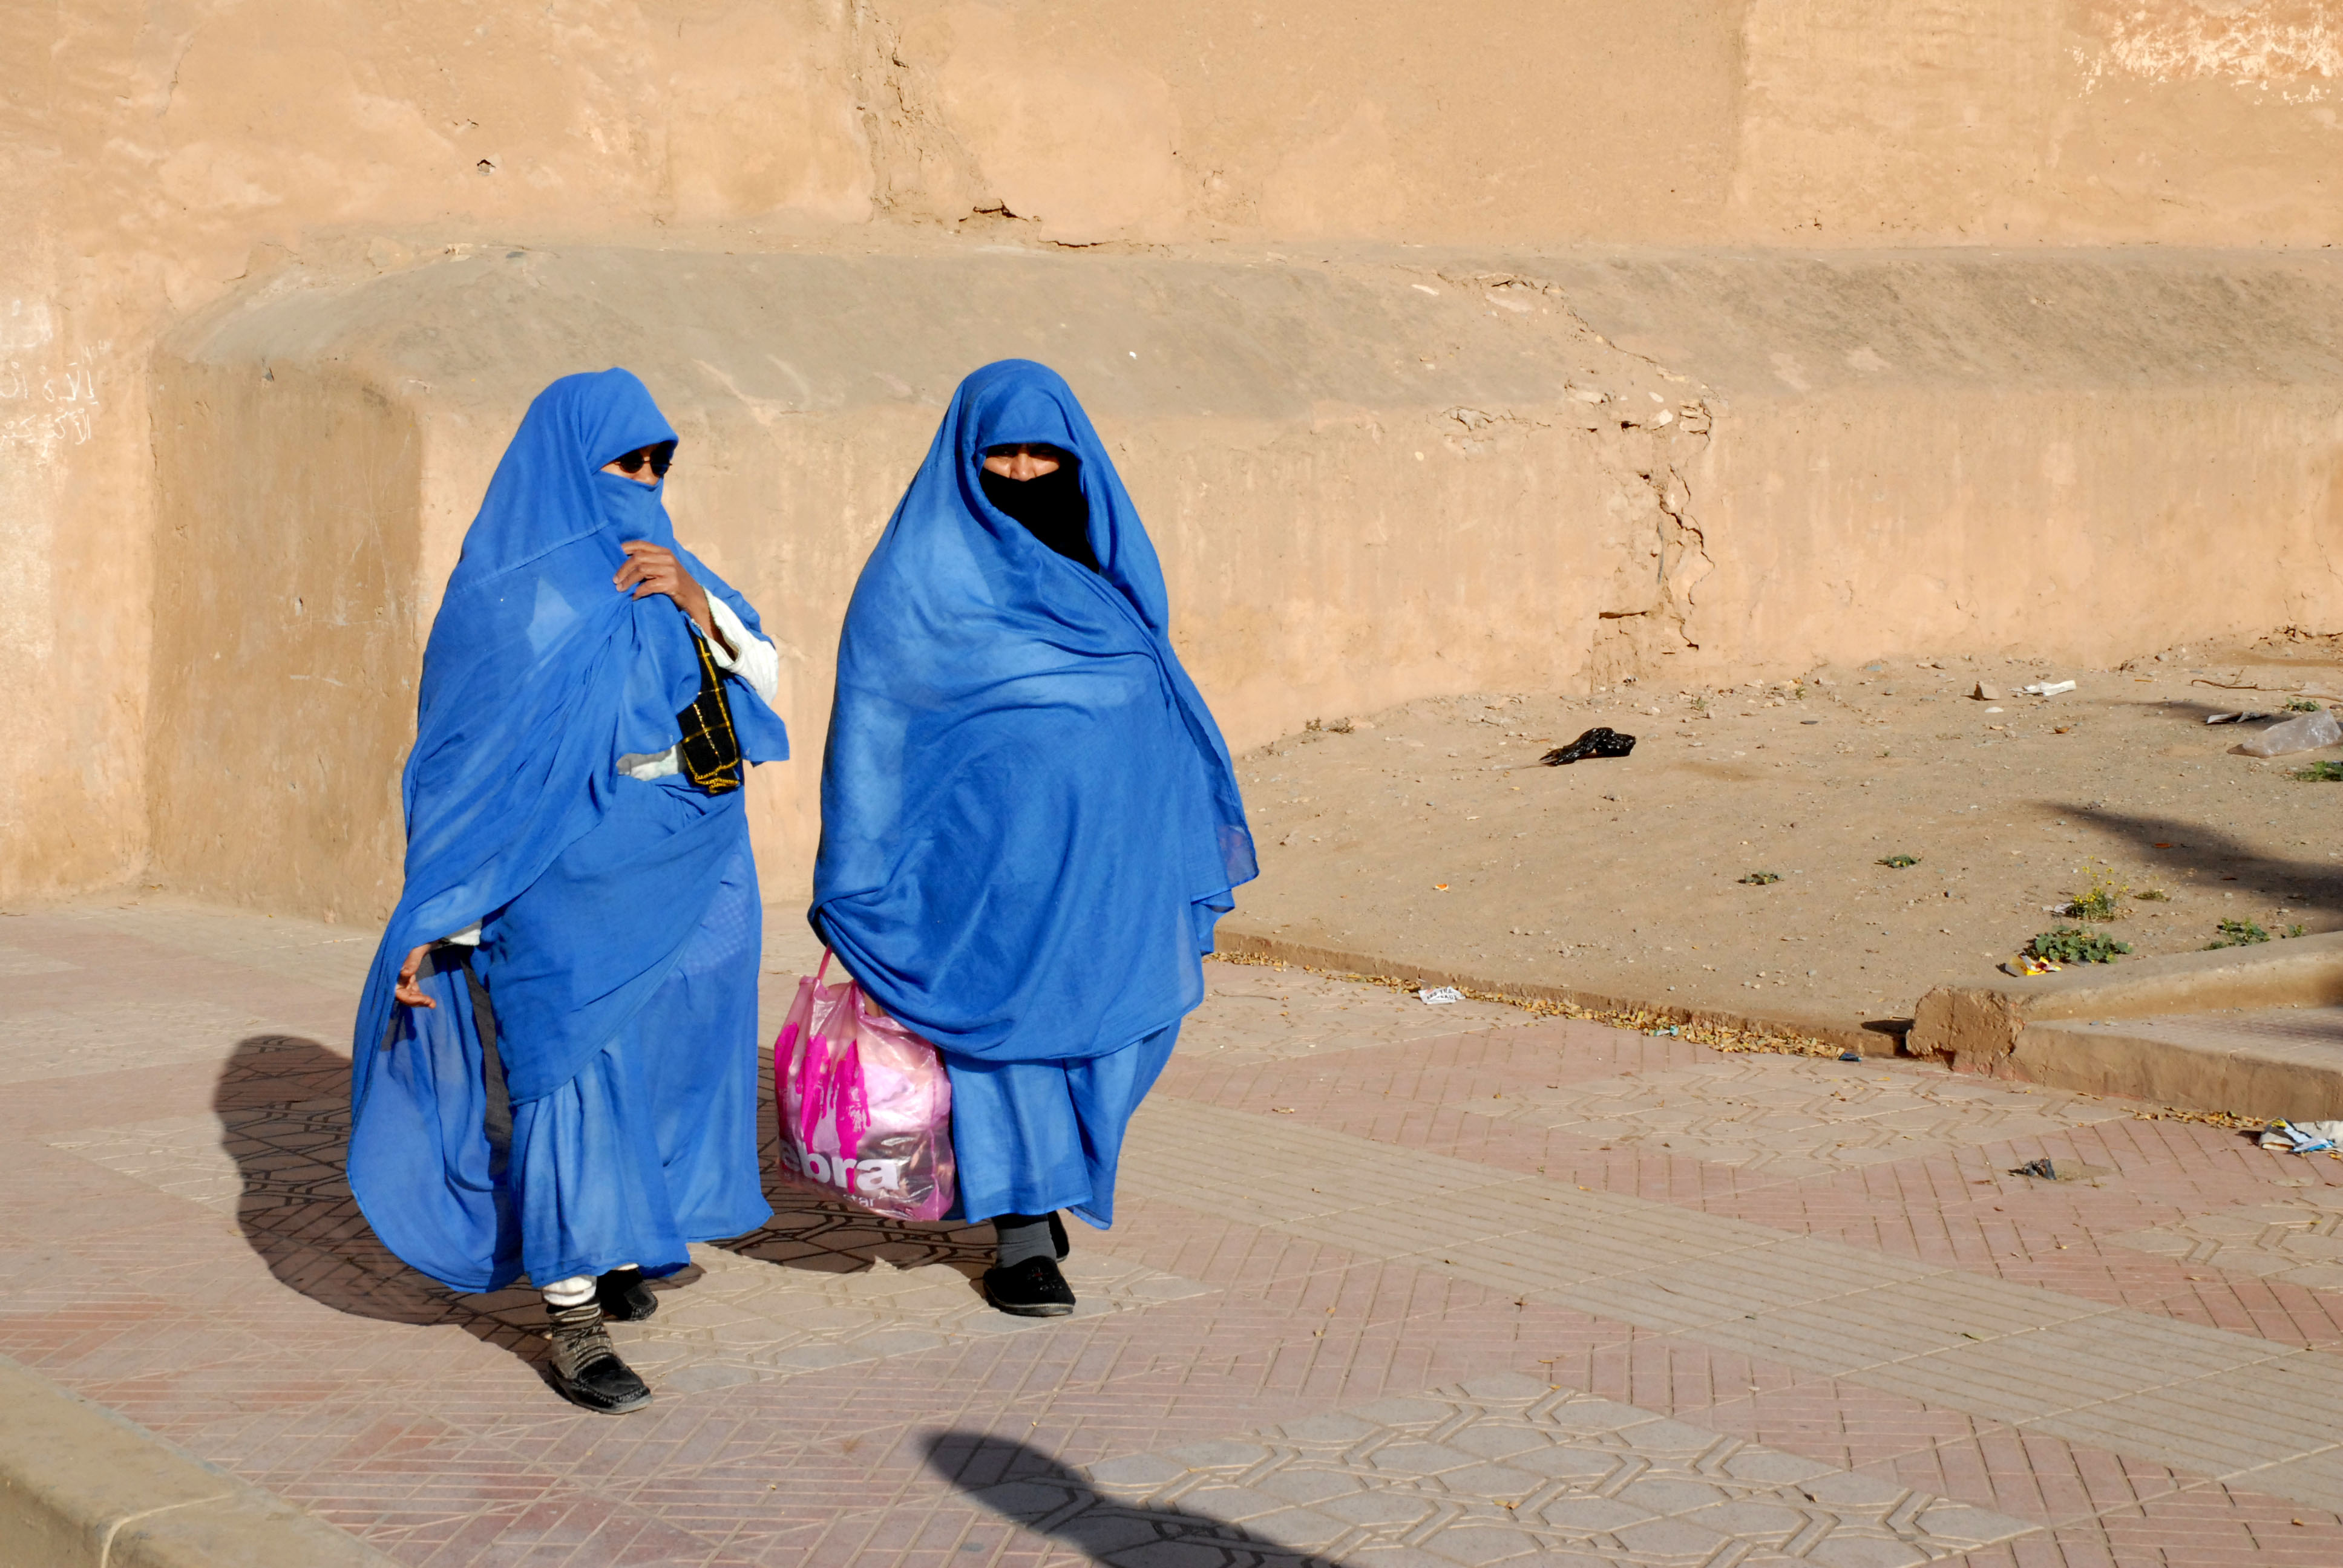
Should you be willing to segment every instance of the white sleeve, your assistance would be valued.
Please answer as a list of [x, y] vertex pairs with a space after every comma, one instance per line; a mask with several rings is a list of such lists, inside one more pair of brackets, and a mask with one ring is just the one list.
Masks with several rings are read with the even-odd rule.
[[480, 945], [482, 937], [480, 921], [475, 921], [463, 930], [441, 939], [438, 945], [471, 946], [476, 947]]
[[[720, 598], [712, 594], [708, 598], [711, 614], [722, 637], [707, 640], [709, 650], [719, 667], [740, 677], [769, 705], [777, 701], [779, 668], [779, 653], [769, 642], [749, 630], [735, 611]], [[729, 654], [724, 645], [729, 642], [737, 652]]]

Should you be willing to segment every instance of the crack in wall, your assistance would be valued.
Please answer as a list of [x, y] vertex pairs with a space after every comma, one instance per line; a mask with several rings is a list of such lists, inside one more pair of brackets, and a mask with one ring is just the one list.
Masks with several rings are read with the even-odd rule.
[[[1493, 309], [1525, 316], [1538, 305], [1554, 313], [1594, 351], [1640, 368], [1647, 377], [1606, 377], [1590, 366], [1584, 379], [1564, 378], [1563, 397], [1584, 412], [1548, 418], [1459, 407], [1443, 414], [1460, 429], [1446, 437], [1451, 448], [1467, 456], [1494, 449], [1508, 425], [1534, 431], [1574, 427], [1595, 437], [1608, 460], [1620, 460], [1650, 495], [1649, 533], [1633, 529], [1624, 542], [1626, 550], [1647, 549], [1654, 562], [1648, 603], [1597, 609], [1586, 658], [1590, 681], [1598, 684], [1662, 673], [1663, 658], [1701, 649], [1691, 629], [1695, 589], [1715, 569], [1704, 527], [1695, 517], [1688, 471], [1711, 437], [1716, 416], [1708, 388], [1655, 358], [1611, 342], [1572, 307], [1566, 289], [1554, 281], [1509, 270], [1449, 268], [1436, 274], [1452, 288], [1478, 291]], [[1615, 393], [1588, 383], [1606, 379], [1637, 381], [1656, 377], [1676, 390], [1673, 397], [1639, 386]], [[1649, 442], [1649, 453], [1618, 452], [1620, 442]]]
[[857, 0], [850, 19], [850, 75], [870, 154], [873, 205], [882, 216], [907, 220], [960, 220], [969, 217], [1022, 222], [998, 196], [988, 191], [973, 155], [947, 124], [930, 73], [903, 57], [901, 33], [865, 0]]

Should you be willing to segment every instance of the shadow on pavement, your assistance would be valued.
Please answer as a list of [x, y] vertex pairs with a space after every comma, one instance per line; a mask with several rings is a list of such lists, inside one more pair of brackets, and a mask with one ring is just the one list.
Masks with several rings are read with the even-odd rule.
[[[486, 1296], [456, 1293], [405, 1264], [382, 1245], [358, 1209], [345, 1174], [349, 1128], [347, 1059], [308, 1039], [258, 1034], [237, 1042], [213, 1095], [225, 1151], [243, 1180], [236, 1217], [246, 1241], [282, 1283], [338, 1312], [381, 1321], [415, 1324], [455, 1323], [534, 1362], [541, 1360], [541, 1312], [537, 1292], [525, 1287]], [[860, 1272], [882, 1261], [899, 1269], [944, 1262], [974, 1281], [993, 1260], [990, 1224], [912, 1224], [880, 1218], [795, 1184], [779, 1174], [769, 1084], [762, 1097], [761, 1166], [775, 1217], [764, 1229], [717, 1245], [782, 1267], [832, 1273]], [[699, 1277], [694, 1266], [658, 1284], [663, 1293]]]
[[353, 1316], [416, 1325], [455, 1324], [534, 1363], [542, 1359], [542, 1340], [489, 1314], [501, 1298], [460, 1296], [405, 1264], [380, 1243], [356, 1204], [345, 1174], [349, 1127], [349, 1060], [313, 1040], [293, 1036], [256, 1035], [239, 1041], [216, 1086], [214, 1100], [225, 1151], [235, 1162], [243, 1180], [236, 1217], [246, 1241], [281, 1283], [322, 1304]]
[[772, 1220], [759, 1231], [714, 1244], [739, 1255], [795, 1270], [826, 1273], [858, 1273], [882, 1262], [900, 1270], [940, 1263], [959, 1271], [977, 1289], [977, 1280], [995, 1259], [993, 1229], [988, 1221], [972, 1225], [958, 1220], [924, 1223], [899, 1221], [870, 1213], [786, 1176], [781, 1167], [770, 1050], [760, 1048], [759, 1160], [765, 1195], [774, 1211]]
[[1171, 1563], [1192, 1568], [1340, 1568], [1334, 1560], [1258, 1538], [1234, 1524], [1169, 1507], [1121, 1503], [1102, 1496], [1081, 1476], [1041, 1451], [1011, 1440], [968, 1431], [940, 1431], [925, 1437], [927, 1463], [934, 1473], [987, 1508], [1035, 1533], [1049, 1537], [1101, 1563], [1133, 1567]]

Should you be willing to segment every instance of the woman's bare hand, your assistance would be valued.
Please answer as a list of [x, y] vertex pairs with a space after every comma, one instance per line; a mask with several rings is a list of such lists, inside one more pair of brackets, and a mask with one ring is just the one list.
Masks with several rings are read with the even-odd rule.
[[664, 594], [684, 609], [705, 636], [718, 637], [705, 589], [682, 568], [675, 554], [649, 540], [627, 540], [620, 546], [629, 558], [614, 577], [614, 585], [622, 591], [630, 588], [635, 598]]
[[407, 954], [401, 966], [394, 995], [397, 1001], [407, 1006], [436, 1010], [436, 1002], [421, 990], [417, 982], [420, 968], [431, 944], [424, 944], [415, 948]]

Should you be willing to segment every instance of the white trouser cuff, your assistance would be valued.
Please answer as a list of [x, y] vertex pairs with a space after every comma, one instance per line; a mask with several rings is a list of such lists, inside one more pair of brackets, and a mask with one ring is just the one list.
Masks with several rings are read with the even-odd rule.
[[541, 1288], [543, 1297], [549, 1305], [559, 1308], [576, 1307], [594, 1298], [596, 1283], [595, 1276], [580, 1275], [551, 1282]]

